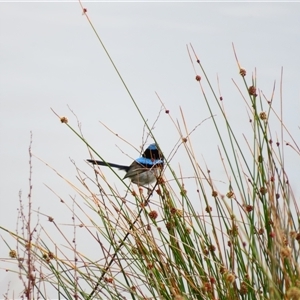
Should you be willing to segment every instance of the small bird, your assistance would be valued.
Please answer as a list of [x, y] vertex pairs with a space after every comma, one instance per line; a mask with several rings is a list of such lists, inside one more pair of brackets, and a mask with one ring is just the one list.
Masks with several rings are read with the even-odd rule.
[[87, 159], [87, 161], [95, 165], [109, 166], [114, 168], [118, 168], [120, 170], [124, 170], [126, 173], [123, 179], [127, 178], [131, 179], [132, 183], [134, 183], [140, 186], [144, 186], [155, 182], [160, 174], [162, 169], [164, 165], [164, 158], [162, 154], [159, 150], [156, 144], [150, 144], [141, 156], [134, 161], [132, 163], [130, 166], [122, 165], [101, 161], [91, 159]]

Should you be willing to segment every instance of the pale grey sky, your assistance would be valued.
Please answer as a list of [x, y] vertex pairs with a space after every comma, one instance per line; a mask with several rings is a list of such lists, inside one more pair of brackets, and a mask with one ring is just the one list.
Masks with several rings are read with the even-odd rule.
[[[49, 108], [68, 117], [71, 125], [76, 128], [76, 120], [68, 109], [67, 104], [77, 114], [86, 138], [108, 161], [129, 164], [131, 160], [121, 153], [116, 144], [135, 159], [138, 153], [106, 130], [99, 122], [99, 120], [137, 147], [141, 144], [143, 123], [81, 10], [78, 2], [67, 3], [40, 3], [0, 2], [0, 149], [1, 177], [0, 181], [1, 225], [15, 230], [19, 190], [23, 190], [23, 200], [27, 197], [29, 172], [28, 155], [30, 131], [33, 132], [33, 153], [54, 167], [66, 177], [75, 181], [75, 170], [68, 158], [74, 159], [78, 165], [88, 172], [92, 172], [84, 162], [88, 154], [82, 142], [65, 126], [61, 124]], [[248, 125], [245, 105], [232, 82], [232, 77], [242, 86], [232, 48], [234, 42], [241, 65], [247, 70], [249, 83], [251, 74], [257, 67], [258, 85], [267, 96], [271, 96], [274, 80], [279, 91], [281, 66], [284, 71], [283, 89], [284, 93], [285, 121], [296, 138], [299, 137], [300, 3], [203, 3], [125, 3], [85, 2], [85, 6], [92, 21], [140, 108], [151, 124], [156, 118], [161, 105], [154, 92], [157, 92], [175, 119], [180, 118], [179, 105], [183, 109], [190, 130], [209, 115], [196, 81], [185, 45], [191, 42], [215, 88], [217, 73], [227, 112], [236, 123]], [[71, 192], [54, 173], [37, 160], [33, 158], [33, 170], [34, 206], [60, 220], [64, 218], [57, 209], [58, 201], [43, 184], [45, 183], [65, 197]], [[203, 157], [220, 175], [217, 149], [218, 141], [210, 123], [205, 121], [193, 135], [192, 139], [200, 161]], [[163, 113], [154, 132], [163, 149], [167, 154], [177, 141], [178, 137], [167, 116]], [[3, 272], [0, 276], [0, 294], [5, 293], [9, 276]], [[7, 249], [1, 246], [0, 257], [7, 256]], [[237, 125], [238, 135], [249, 129]], [[186, 176], [192, 175], [187, 167]], [[278, 93], [274, 100], [279, 101]], [[175, 159], [175, 168], [179, 161]]]

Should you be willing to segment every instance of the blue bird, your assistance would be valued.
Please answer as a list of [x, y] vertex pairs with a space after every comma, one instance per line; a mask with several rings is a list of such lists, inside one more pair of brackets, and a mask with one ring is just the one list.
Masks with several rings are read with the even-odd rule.
[[124, 170], [126, 173], [123, 179], [127, 178], [131, 179], [132, 183], [142, 186], [150, 184], [156, 181], [159, 176], [164, 165], [164, 158], [162, 154], [158, 148], [156, 144], [150, 144], [141, 156], [134, 161], [132, 163], [130, 166], [122, 165], [101, 161], [91, 159], [87, 159], [87, 161], [95, 165], [109, 166], [114, 168], [118, 168], [120, 170]]

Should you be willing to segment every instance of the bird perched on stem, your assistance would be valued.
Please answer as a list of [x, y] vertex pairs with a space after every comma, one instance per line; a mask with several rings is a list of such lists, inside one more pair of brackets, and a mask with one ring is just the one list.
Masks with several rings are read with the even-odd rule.
[[164, 165], [164, 158], [162, 154], [158, 148], [156, 144], [150, 144], [141, 156], [132, 162], [130, 166], [112, 163], [96, 160], [91, 159], [87, 159], [87, 161], [95, 165], [99, 165], [112, 167], [120, 170], [124, 170], [126, 173], [123, 179], [127, 178], [131, 179], [132, 183], [134, 183], [140, 186], [144, 186], [155, 182], [160, 175], [162, 169]]

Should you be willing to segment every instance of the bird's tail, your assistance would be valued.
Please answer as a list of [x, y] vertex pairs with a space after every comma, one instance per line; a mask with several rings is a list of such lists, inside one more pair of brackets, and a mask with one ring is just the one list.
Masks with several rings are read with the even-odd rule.
[[129, 166], [126, 166], [112, 163], [96, 160], [91, 159], [87, 159], [87, 161], [95, 165], [99, 165], [106, 166], [110, 167], [117, 168], [120, 170], [123, 170], [127, 172], [129, 170]]

